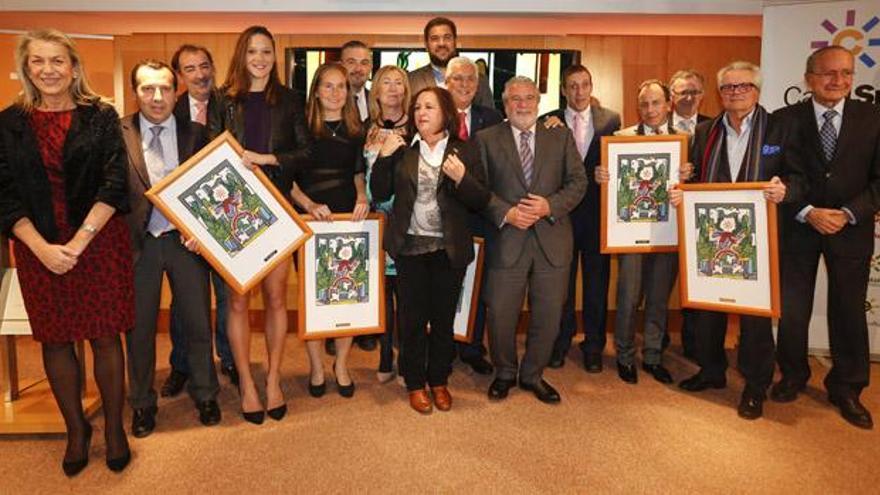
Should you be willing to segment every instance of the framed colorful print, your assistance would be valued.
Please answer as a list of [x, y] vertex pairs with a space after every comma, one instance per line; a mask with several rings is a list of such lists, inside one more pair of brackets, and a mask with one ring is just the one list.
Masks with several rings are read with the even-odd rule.
[[474, 245], [475, 259], [469, 264], [465, 273], [453, 324], [454, 337], [456, 341], [468, 343], [472, 341], [472, 332], [480, 295], [482, 280], [482, 272], [484, 260], [484, 242], [482, 238], [474, 238]]
[[673, 252], [677, 250], [678, 236], [677, 213], [669, 204], [668, 189], [679, 182], [679, 171], [682, 165], [687, 162], [687, 136], [683, 134], [653, 136], [602, 136], [601, 167], [608, 171], [609, 181], [601, 185], [601, 210], [600, 249], [602, 253], [624, 253]]
[[363, 221], [353, 222], [350, 214], [333, 214], [333, 221], [318, 221], [307, 215], [303, 217], [314, 234], [299, 251], [298, 275], [299, 284], [298, 336], [305, 340], [382, 333], [385, 328], [384, 262], [385, 254], [382, 245], [384, 218], [381, 214], [373, 213]]
[[683, 191], [683, 202], [678, 206], [680, 247], [679, 252], [681, 305], [685, 307], [766, 317], [779, 317], [780, 311], [777, 222], [776, 205], [764, 199], [763, 187], [766, 183], [740, 183], [685, 184], [680, 186]]
[[146, 195], [156, 208], [187, 237], [198, 239], [200, 246], [200, 253], [218, 272], [232, 289], [241, 294], [248, 291], [281, 262], [291, 262], [291, 254], [310, 237], [311, 231], [285, 198], [259, 169], [247, 170], [241, 159], [244, 150], [229, 132], [224, 132], [148, 191]]

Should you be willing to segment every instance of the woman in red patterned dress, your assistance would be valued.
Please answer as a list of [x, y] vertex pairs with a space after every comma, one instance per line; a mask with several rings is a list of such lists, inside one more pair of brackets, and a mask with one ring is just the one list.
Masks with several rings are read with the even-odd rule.
[[89, 88], [77, 49], [66, 35], [52, 29], [29, 32], [20, 38], [16, 52], [16, 64], [23, 91], [15, 103], [0, 113], [0, 229], [13, 238], [21, 289], [34, 338], [42, 344], [43, 363], [55, 398], [65, 420], [68, 440], [62, 468], [69, 477], [77, 474], [87, 465], [92, 429], [82, 410], [80, 365], [74, 351], [74, 342], [88, 338], [93, 351], [95, 376], [103, 401], [107, 464], [112, 471], [122, 471], [131, 458], [122, 420], [124, 397], [124, 359], [119, 334], [132, 328], [134, 319], [133, 270], [129, 231], [122, 214], [127, 210], [127, 159], [117, 114]]

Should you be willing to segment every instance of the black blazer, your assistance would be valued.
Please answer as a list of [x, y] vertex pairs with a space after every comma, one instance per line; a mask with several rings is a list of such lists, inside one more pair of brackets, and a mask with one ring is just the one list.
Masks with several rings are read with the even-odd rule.
[[[213, 139], [223, 132], [222, 121], [220, 117], [220, 103], [223, 97], [216, 88], [211, 91], [209, 98], [206, 115], [206, 125], [209, 138]], [[173, 112], [178, 121], [183, 120], [192, 120], [192, 116], [190, 112], [190, 100], [189, 93], [185, 92], [179, 96]]]
[[[144, 192], [152, 187], [143, 154], [142, 141], [139, 113], [134, 113], [123, 118], [121, 124], [126, 150], [130, 195], [131, 211], [126, 218], [130, 228], [133, 244], [132, 244], [136, 260], [141, 251], [146, 233], [146, 228], [153, 209], [152, 203], [145, 197]], [[178, 158], [180, 163], [184, 162], [206, 145], [208, 141], [207, 129], [199, 123], [190, 120], [188, 114], [184, 117], [175, 114]]]
[[[583, 199], [569, 215], [571, 219], [575, 244], [578, 249], [592, 253], [599, 253], [600, 226], [600, 185], [593, 179], [595, 169], [601, 162], [601, 137], [612, 135], [621, 128], [621, 121], [618, 113], [596, 105], [591, 105], [591, 115], [594, 128], [594, 135], [583, 162], [588, 181], [587, 189]], [[542, 119], [552, 116], [556, 117], [567, 127], [564, 108], [545, 114]]]
[[[63, 165], [65, 177], [65, 192], [67, 201], [68, 223], [72, 226], [80, 226], [95, 202], [103, 202], [123, 213], [128, 211], [127, 167], [125, 150], [120, 130], [118, 115], [112, 106], [99, 102], [92, 105], [79, 105], [73, 113], [72, 120], [63, 148]], [[9, 237], [15, 223], [22, 218], [29, 218], [39, 233], [49, 242], [59, 242], [52, 205], [50, 186], [38, 147], [36, 137], [28, 122], [28, 117], [19, 106], [13, 105], [0, 112], [0, 230]]]
[[471, 114], [469, 136], [469, 140], [473, 140], [477, 132], [481, 130], [492, 126], [502, 122], [503, 118], [499, 112], [493, 108], [491, 108], [473, 103], [471, 106]]
[[[796, 130], [798, 139], [803, 145], [804, 166], [809, 189], [808, 193], [798, 201], [783, 207], [783, 221], [789, 234], [783, 239], [782, 248], [789, 251], [816, 250], [824, 243], [831, 253], [841, 256], [870, 257], [874, 248], [874, 215], [880, 208], [880, 108], [868, 103], [847, 99], [844, 105], [843, 119], [834, 156], [830, 162], [824, 159], [812, 99], [806, 101], [778, 110], [774, 115], [787, 120]], [[835, 235], [824, 236], [807, 224], [796, 220], [796, 215], [807, 205], [825, 208], [848, 208], [856, 218], [856, 225], [848, 224]]]
[[[455, 149], [466, 168], [466, 173], [458, 186], [441, 171], [437, 194], [437, 201], [441, 212], [445, 247], [451, 266], [455, 268], [465, 268], [474, 259], [473, 240], [468, 224], [469, 210], [475, 211], [482, 210], [488, 203], [491, 194], [485, 187], [485, 178], [478, 148], [473, 140], [465, 143], [450, 135], [443, 160]], [[407, 147], [402, 147], [389, 157], [380, 157], [373, 166], [370, 183], [370, 188], [374, 201], [381, 202], [394, 198], [391, 212], [388, 217], [388, 225], [384, 239], [384, 248], [392, 258], [396, 259], [404, 245], [411, 218], [418, 187], [419, 143]]]
[[[276, 187], [285, 197], [289, 197], [294, 175], [301, 160], [308, 156], [311, 139], [306, 125], [304, 110], [299, 98], [293, 90], [279, 85], [275, 104], [270, 106], [269, 110], [271, 122], [270, 127], [270, 152], [276, 156], [280, 165], [261, 167]], [[223, 95], [219, 105], [219, 111], [214, 113], [209, 120], [208, 128], [229, 130], [246, 150], [249, 145], [245, 142], [244, 115], [244, 105], [226, 95], [222, 89], [218, 94]]]

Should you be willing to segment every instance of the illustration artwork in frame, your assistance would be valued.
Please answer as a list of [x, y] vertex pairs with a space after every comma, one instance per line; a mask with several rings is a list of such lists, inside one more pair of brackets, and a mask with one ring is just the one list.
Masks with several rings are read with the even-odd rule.
[[185, 237], [198, 239], [201, 254], [236, 292], [245, 293], [262, 280], [278, 263], [289, 262], [293, 252], [312, 235], [308, 226], [260, 169], [248, 170], [240, 159], [244, 150], [229, 132], [224, 132], [192, 157], [147, 191], [146, 196], [153, 204]]
[[467, 267], [457, 305], [453, 327], [455, 341], [470, 343], [473, 338], [473, 329], [482, 283], [482, 271], [484, 259], [484, 240], [480, 238], [474, 238], [473, 244], [475, 256], [474, 260]]
[[602, 148], [602, 161], [600, 166], [608, 171], [609, 181], [601, 185], [601, 227], [600, 231], [601, 253], [674, 252], [677, 248], [677, 211], [669, 204], [669, 189], [679, 182], [679, 170], [687, 160], [687, 136], [676, 134], [656, 136], [603, 136], [601, 140]]
[[680, 225], [680, 248], [679, 252], [681, 303], [684, 307], [775, 318], [780, 315], [778, 252], [776, 205], [763, 197], [763, 183], [714, 183], [709, 184], [684, 184], [679, 187], [684, 191], [682, 202], [678, 209]]
[[385, 325], [384, 270], [385, 255], [382, 245], [384, 218], [379, 214], [370, 214], [364, 221], [352, 222], [350, 214], [334, 214], [331, 221], [318, 221], [307, 215], [304, 217], [314, 235], [299, 250], [298, 277], [299, 283], [298, 334], [301, 339], [333, 338], [384, 332]]

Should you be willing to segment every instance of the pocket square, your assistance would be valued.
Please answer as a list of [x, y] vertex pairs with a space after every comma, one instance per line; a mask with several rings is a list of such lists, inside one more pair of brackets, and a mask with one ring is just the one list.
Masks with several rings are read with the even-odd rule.
[[765, 144], [762, 148], [762, 156], [771, 156], [779, 154], [781, 151], [781, 146], [775, 145]]

